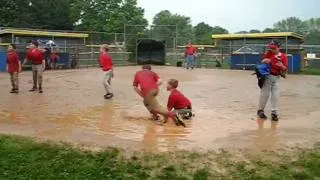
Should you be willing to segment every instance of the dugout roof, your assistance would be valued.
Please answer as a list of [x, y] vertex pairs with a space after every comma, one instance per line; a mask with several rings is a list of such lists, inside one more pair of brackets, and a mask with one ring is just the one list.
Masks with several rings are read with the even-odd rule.
[[3, 29], [0, 29], [0, 35], [10, 34], [14, 35], [27, 36], [43, 36], [56, 37], [73, 38], [86, 38], [90, 35], [87, 34], [81, 33], [60, 32], [54, 31], [34, 30], [33, 30], [15, 29], [11, 28], [7, 28]]
[[275, 33], [255, 33], [237, 34], [222, 34], [212, 35], [212, 39], [219, 40], [233, 40], [252, 39], [267, 39], [284, 38], [289, 38], [298, 40], [302, 42], [303, 42], [304, 38], [302, 35], [296, 33], [290, 32], [277, 32]]

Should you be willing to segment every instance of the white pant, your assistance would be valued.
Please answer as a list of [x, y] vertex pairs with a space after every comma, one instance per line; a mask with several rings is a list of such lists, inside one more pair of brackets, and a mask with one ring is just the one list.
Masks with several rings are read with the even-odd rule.
[[271, 100], [270, 98], [271, 103], [271, 107], [272, 113], [279, 115], [278, 114], [278, 88], [279, 76], [268, 75], [261, 90], [259, 104], [259, 110], [264, 110], [271, 93]]
[[111, 70], [107, 71], [105, 71], [104, 74], [103, 83], [105, 90], [107, 94], [110, 93], [112, 93], [111, 82], [111, 80], [113, 76], [113, 71]]

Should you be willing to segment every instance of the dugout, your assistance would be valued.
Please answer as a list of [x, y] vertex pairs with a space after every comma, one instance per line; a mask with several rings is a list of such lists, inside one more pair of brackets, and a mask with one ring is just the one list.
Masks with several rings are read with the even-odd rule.
[[166, 59], [166, 42], [163, 40], [160, 41], [152, 39], [138, 39], [136, 49], [137, 47], [137, 55], [136, 53], [137, 64], [141, 65], [145, 64], [164, 65], [165, 65]]
[[[76, 33], [56, 31], [34, 30], [26, 29], [4, 28], [0, 28], [0, 71], [4, 71], [6, 63], [6, 51], [8, 44], [13, 43], [17, 45], [17, 51], [20, 56], [21, 60], [25, 57], [26, 49], [27, 42], [31, 40], [36, 40], [39, 42], [39, 46], [48, 50], [45, 54], [47, 61], [51, 50], [54, 49], [56, 50], [59, 57], [60, 55], [60, 60], [57, 62], [58, 66], [66, 67], [70, 67], [70, 61], [69, 52], [71, 47], [81, 47], [85, 46], [86, 39], [90, 35], [82, 33]], [[47, 42], [54, 42], [54, 46], [53, 46]]]
[[[298, 73], [301, 69], [301, 65], [303, 62], [303, 49], [301, 45], [304, 40], [303, 36], [292, 32], [278, 32], [276, 33], [258, 33], [236, 34], [230, 34], [212, 35], [212, 37], [215, 41], [216, 46], [221, 49], [223, 54], [230, 56], [229, 64], [232, 69], [244, 69], [242, 70], [252, 69], [255, 65], [253, 64], [258, 64], [260, 61], [261, 54], [266, 51], [266, 44], [270, 43], [273, 39], [281, 43], [281, 50], [287, 54], [288, 54], [289, 73]], [[246, 50], [250, 49], [249, 53], [248, 51], [241, 52], [246, 49]]]

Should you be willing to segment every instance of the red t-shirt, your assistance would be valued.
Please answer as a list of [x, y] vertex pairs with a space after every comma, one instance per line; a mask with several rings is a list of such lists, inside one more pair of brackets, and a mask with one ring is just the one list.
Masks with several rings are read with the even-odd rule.
[[173, 89], [169, 97], [167, 107], [170, 112], [173, 109], [183, 109], [188, 107], [191, 108], [191, 103], [189, 99], [184, 96], [181, 92], [176, 89]]
[[[271, 59], [271, 75], [273, 75], [277, 76], [281, 74], [282, 73], [280, 72], [287, 71], [288, 67], [288, 60], [286, 54], [282, 53], [278, 53], [280, 54], [270, 56], [269, 58]], [[280, 60], [285, 67], [279, 66], [277, 64]]]
[[59, 56], [55, 53], [51, 53], [50, 58], [51, 62], [56, 62], [58, 60]]
[[103, 71], [107, 71], [111, 69], [112, 69], [113, 65], [112, 63], [112, 59], [110, 55], [109, 54], [105, 52], [106, 53], [101, 53], [99, 59]]
[[43, 51], [42, 53], [39, 49], [35, 48], [36, 49], [29, 49], [27, 52], [26, 59], [30, 61], [32, 61], [33, 66], [34, 65], [37, 65], [42, 64], [43, 59], [44, 61], [44, 56]]
[[185, 54], [188, 55], [194, 55], [196, 52], [196, 48], [195, 48], [192, 46], [188, 47], [187, 46]]
[[11, 73], [15, 72], [19, 72], [19, 58], [18, 54], [14, 51], [10, 51], [12, 52], [8, 52], [7, 55], [7, 56], [8, 72]]
[[154, 89], [158, 89], [158, 87], [157, 83], [159, 79], [159, 76], [155, 73], [151, 71], [147, 70], [140, 70], [142, 71], [138, 71], [135, 75], [133, 83], [133, 86], [137, 87], [140, 86], [140, 90], [142, 91], [143, 96], [151, 90]]

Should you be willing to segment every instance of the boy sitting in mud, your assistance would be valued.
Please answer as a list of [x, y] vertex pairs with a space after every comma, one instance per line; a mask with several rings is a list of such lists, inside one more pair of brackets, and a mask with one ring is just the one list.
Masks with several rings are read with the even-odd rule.
[[178, 90], [177, 89], [179, 83], [178, 80], [174, 79], [170, 79], [168, 82], [167, 86], [167, 90], [171, 93], [169, 97], [167, 105], [168, 111], [173, 111], [177, 116], [182, 118], [183, 119], [189, 119], [193, 116], [192, 111], [192, 106], [190, 100], [187, 98]]

